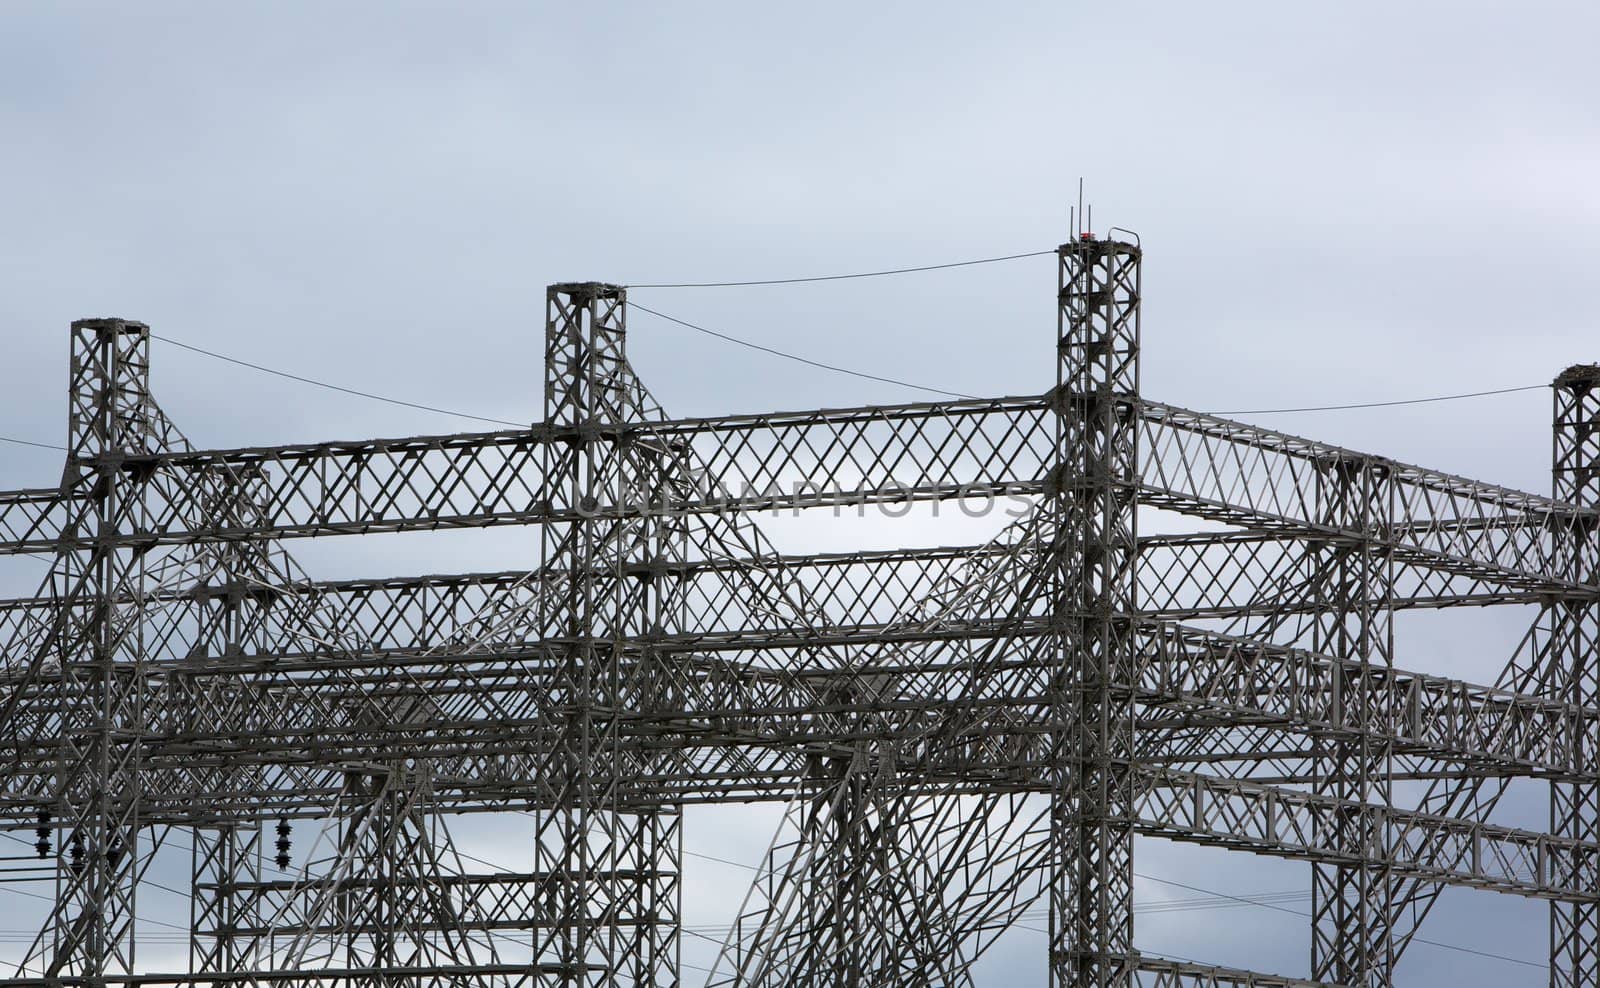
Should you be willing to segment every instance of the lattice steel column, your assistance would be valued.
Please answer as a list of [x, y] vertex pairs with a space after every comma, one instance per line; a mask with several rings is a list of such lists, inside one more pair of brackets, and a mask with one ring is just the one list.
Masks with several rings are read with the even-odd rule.
[[[1335, 814], [1327, 845], [1359, 854], [1365, 849], [1390, 846], [1374, 807], [1392, 806], [1392, 725], [1382, 722], [1385, 706], [1378, 702], [1373, 673], [1393, 666], [1393, 561], [1385, 546], [1394, 507], [1390, 471], [1384, 461], [1357, 455], [1334, 455], [1320, 462], [1317, 476], [1328, 525], [1352, 534], [1351, 540], [1323, 545], [1322, 598], [1315, 620], [1313, 650], [1359, 663], [1339, 667], [1336, 716], [1349, 738], [1318, 746], [1314, 791], [1346, 801], [1347, 807]], [[1391, 926], [1398, 889], [1391, 866], [1313, 865], [1312, 978], [1359, 988], [1392, 985], [1395, 956]]]
[[[1558, 564], [1565, 564], [1561, 576], [1592, 588], [1600, 585], [1600, 365], [1584, 365], [1568, 368], [1554, 382], [1553, 496], [1585, 510], [1569, 525], [1556, 529]], [[1600, 603], [1592, 593], [1581, 599], [1558, 599], [1551, 608], [1552, 631], [1547, 691], [1555, 698], [1591, 709], [1600, 705]], [[1594, 900], [1583, 904], [1552, 903], [1550, 931], [1550, 984], [1555, 988], [1591, 988], [1600, 982], [1600, 889]], [[1551, 784], [1551, 834], [1591, 842], [1600, 841], [1600, 744], [1591, 724], [1573, 739], [1574, 756], [1588, 777], [1583, 782]]]
[[1136, 245], [1086, 237], [1060, 247], [1057, 452], [1060, 458], [1048, 500], [1060, 523], [1053, 561], [1061, 674], [1052, 698], [1052, 728], [1055, 756], [1052, 767], [1051, 983], [1062, 988], [1129, 986], [1133, 964], [1134, 709], [1130, 684], [1137, 682], [1132, 616], [1136, 611], [1136, 494], [1138, 478], [1138, 373], [1141, 251]]
[[62, 536], [73, 543], [59, 552], [52, 590], [64, 620], [74, 623], [56, 631], [60, 702], [63, 712], [57, 810], [60, 863], [45, 974], [93, 978], [134, 970], [134, 916], [138, 847], [142, 708], [145, 675], [141, 620], [118, 615], [117, 598], [131, 594], [137, 599], [143, 580], [143, 547], [119, 548], [113, 539], [148, 529], [141, 472], [126, 463], [128, 455], [145, 452], [149, 420], [149, 329], [141, 323], [107, 319], [78, 321], [72, 325], [69, 449], [63, 488], [72, 488], [86, 507]]
[[625, 714], [648, 708], [665, 684], [650, 640], [675, 620], [669, 611], [675, 598], [663, 565], [682, 550], [676, 521], [651, 514], [597, 514], [597, 504], [659, 504], [674, 452], [644, 438], [609, 463], [598, 451], [597, 426], [638, 420], [646, 400], [625, 358], [625, 294], [622, 288], [593, 282], [552, 285], [547, 292], [546, 369], [546, 420], [564, 432], [549, 448], [546, 471], [553, 507], [579, 513], [579, 519], [542, 526], [543, 565], [551, 576], [543, 588], [541, 626], [552, 630], [559, 651], [548, 711], [561, 731], [536, 800], [536, 866], [549, 916], [535, 931], [534, 958], [567, 966], [567, 981], [580, 985], [677, 985], [681, 827], [676, 809], [631, 806], [620, 782], [646, 774], [647, 764], [626, 764], [619, 733]]
[[[632, 641], [622, 652], [625, 662], [616, 682], [623, 698], [619, 711], [647, 713], [680, 703], [674, 671], [654, 644], [663, 636], [682, 629], [686, 583], [678, 566], [686, 560], [688, 519], [670, 512], [681, 466], [681, 451], [656, 438], [638, 438], [631, 444], [629, 490], [622, 503], [646, 504], [650, 513], [631, 522], [632, 536], [617, 548], [619, 578], [616, 636]], [[624, 834], [630, 832], [617, 863], [618, 896], [626, 902], [634, 923], [622, 927], [623, 980], [638, 986], [675, 986], [680, 981], [682, 818], [678, 808], [668, 805], [639, 806], [635, 795], [632, 808], [620, 817]], [[643, 780], [668, 774], [666, 758], [645, 752], [629, 756], [615, 755], [619, 779]], [[629, 371], [628, 383], [612, 382], [610, 415], [624, 421], [638, 421], [644, 396]]]
[[[261, 820], [221, 817], [209, 826], [192, 828], [190, 954], [190, 971], [221, 972], [245, 970], [257, 955], [257, 944], [248, 931], [259, 926], [259, 895], [254, 891], [263, 878], [263, 837]], [[267, 611], [247, 579], [264, 568], [258, 557], [267, 551], [254, 542], [231, 541], [197, 548], [210, 559], [198, 569], [196, 585], [188, 588], [188, 619], [193, 625], [193, 639], [184, 658], [189, 661], [227, 661], [240, 657], [258, 636]], [[244, 524], [258, 516], [247, 481], [235, 470], [213, 470], [189, 490], [195, 515], [219, 526]], [[184, 694], [186, 711], [194, 731], [206, 731], [223, 710], [233, 714], [246, 694], [244, 688], [221, 677], [196, 678], [181, 673], [169, 679], [169, 687]], [[260, 766], [240, 765], [223, 769], [218, 788], [244, 789], [257, 782]]]
[[[190, 963], [192, 972], [225, 972], [246, 970], [254, 955], [255, 938], [250, 931], [259, 921], [255, 888], [262, 880], [262, 830], [255, 822], [230, 822], [213, 829], [193, 828]], [[240, 886], [246, 886], [251, 891], [241, 894]]]

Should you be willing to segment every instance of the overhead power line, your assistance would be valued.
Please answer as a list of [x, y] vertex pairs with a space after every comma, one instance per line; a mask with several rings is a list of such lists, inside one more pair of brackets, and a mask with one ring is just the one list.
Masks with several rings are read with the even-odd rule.
[[521, 428], [526, 427], [528, 422], [517, 422], [437, 407], [367, 392], [311, 378], [248, 361], [192, 345], [159, 334], [151, 333], [153, 338], [177, 347], [223, 361], [280, 377], [354, 396], [414, 409], [491, 423]]
[[[188, 351], [271, 375], [360, 398], [438, 414], [511, 427], [523, 428], [527, 423], [496, 418], [383, 395], [317, 379], [200, 347], [154, 332], [152, 338]], [[853, 369], [842, 365], [825, 362], [709, 328], [631, 301], [631, 306], [650, 315], [710, 337], [826, 371], [955, 398], [977, 397], [966, 393]], [[820, 276], [738, 281], [633, 284], [630, 288], [685, 288], [778, 285], [845, 280], [931, 271], [1007, 261], [1056, 253], [1054, 249], [1049, 249], [937, 264]], [[1223, 416], [1287, 414], [1392, 407], [1467, 399], [1544, 389], [1547, 385], [1537, 384], [1464, 393], [1405, 399], [1309, 406], [1231, 410], [1212, 413]], [[1, 435], [0, 442], [53, 450], [67, 450], [63, 445]]]
[[1302, 412], [1312, 412], [1397, 406], [1447, 401], [1545, 389], [1548, 385], [1539, 384], [1466, 393], [1411, 399], [1288, 408], [1258, 409], [1219, 412], [1214, 414], [1226, 416], [1233, 415], [1276, 414]]
[[821, 362], [789, 352], [780, 350], [707, 328], [644, 306], [630, 300], [630, 307], [703, 334], [722, 340], [821, 369], [865, 379], [958, 398], [973, 398], [977, 396], [855, 370], [841, 366]]
[[[625, 286], [631, 289], [706, 288], [764, 286], [825, 282], [940, 270], [1055, 254], [1056, 248], [938, 264], [821, 276], [795, 277], [755, 280], [676, 283], [644, 283]], [[817, 361], [702, 327], [632, 302], [633, 307], [707, 335], [823, 369], [868, 379], [954, 397], [973, 397], [963, 393], [879, 376]], [[1421, 398], [1315, 406], [1238, 410], [1212, 413], [1225, 416], [1298, 413], [1398, 406], [1464, 399], [1542, 389], [1546, 385], [1529, 385], [1468, 393]]]
[[653, 283], [631, 284], [624, 287], [635, 289], [748, 287], [823, 282], [866, 278], [941, 270], [1056, 254], [1056, 249], [1050, 249], [937, 264], [820, 276], [797, 277], [757, 280], [681, 283]]
[[[1201, 910], [1220, 907], [1219, 900], [1240, 905], [1256, 906], [1305, 918], [1312, 914], [1278, 904], [1304, 897], [1305, 893], [1287, 891], [1248, 896], [1236, 895], [1134, 871], [1138, 878], [1182, 889], [1205, 896], [1206, 900], [1181, 900], [1150, 903], [1143, 911], [1151, 912]], [[1545, 964], [1456, 944], [1414, 937], [1417, 943], [1541, 969], [1548, 968]], [[713, 861], [757, 872], [759, 867], [746, 863], [685, 849], [684, 855]], [[506, 866], [458, 851], [462, 857], [501, 871], [512, 871]], [[685, 931], [712, 940], [702, 932], [725, 932], [727, 927], [703, 926], [694, 931], [686, 927]], [[12, 887], [6, 891], [41, 899], [48, 897]], [[146, 880], [140, 884], [153, 884], [165, 891], [181, 894], [175, 889]], [[177, 929], [184, 928], [157, 920], [148, 920], [152, 923]], [[178, 850], [190, 850], [187, 846], [177, 841], [168, 841]], [[0, 836], [22, 843], [28, 843], [7, 833]], [[1033, 916], [1031, 910], [1023, 916]]]
[[[1185, 901], [1153, 903], [1145, 910], [1153, 912], [1214, 908], [1220, 907], [1214, 900], [1222, 900], [1240, 905], [1256, 906], [1303, 917], [1311, 917], [1310, 913], [1284, 906], [1281, 902], [1301, 898], [1306, 894], [1290, 891], [1266, 893], [1255, 896], [1240, 896], [1135, 871], [1135, 877], [1201, 894], [1211, 901]], [[1416, 942], [1443, 949], [1447, 949], [1542, 969], [1546, 969], [1547, 965], [1517, 957], [1480, 950], [1475, 948], [1417, 937], [1412, 937]], [[683, 854], [753, 871], [760, 871], [755, 865], [694, 851], [684, 850]]]
[[[824, 370], [956, 398], [975, 398], [967, 394], [868, 373], [818, 361], [719, 332], [632, 302], [632, 307], [667, 321], [716, 338]], [[430, 412], [520, 428], [528, 424], [467, 413], [376, 395], [278, 370], [189, 345], [166, 337], [156, 338], [184, 349], [274, 375], [333, 390], [345, 394]], [[1547, 385], [1539, 384], [1458, 394], [1409, 399], [1316, 406], [1221, 411], [1212, 413], [1221, 416], [1234, 416], [1317, 412], [1401, 406], [1477, 398], [1545, 389]], [[65, 452], [67, 446], [0, 435], [0, 442]]]
[[[631, 307], [666, 321], [720, 340], [831, 372], [956, 398], [973, 399], [973, 395], [861, 371], [812, 359], [711, 329], [630, 301]], [[186, 350], [265, 373], [361, 398], [434, 413], [519, 428], [529, 424], [452, 410], [371, 393], [306, 377], [191, 345], [162, 335], [152, 334], [153, 338]], [[1421, 398], [1313, 406], [1232, 410], [1211, 413], [1220, 416], [1236, 416], [1319, 412], [1413, 405], [1485, 397], [1545, 389], [1548, 385], [1537, 384], [1523, 386]], [[61, 451], [68, 449], [62, 445], [1, 435], [0, 442]]]
[[67, 447], [55, 444], [41, 442], [4, 436], [0, 436], [0, 441], [21, 445], [40, 448], [59, 450], [66, 450]]
[[[1134, 872], [1136, 877], [1186, 890], [1233, 900], [1243, 904], [1255, 905], [1304, 918], [1312, 918], [1311, 913], [1268, 902], [1241, 896], [1237, 896], [1151, 875]], [[1508, 962], [1544, 970], [1548, 968], [1546, 964], [1512, 956], [1482, 950], [1466, 946], [1427, 939], [1419, 936], [1412, 936], [1415, 942], [1435, 947]]]
[[[976, 398], [970, 394], [873, 374], [819, 361], [705, 327], [645, 306], [630, 300], [630, 307], [703, 334], [725, 341], [825, 370], [956, 398]], [[1542, 389], [1548, 386], [1539, 384], [1466, 393], [1410, 399], [1300, 407], [1238, 410], [1211, 413], [1222, 416], [1313, 412], [1397, 406], [1465, 399]]]

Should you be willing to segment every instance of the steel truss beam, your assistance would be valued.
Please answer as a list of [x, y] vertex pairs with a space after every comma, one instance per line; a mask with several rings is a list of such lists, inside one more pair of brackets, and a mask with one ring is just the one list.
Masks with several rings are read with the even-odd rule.
[[[256, 579], [198, 586], [181, 596], [221, 615], [246, 615], [236, 620], [266, 639], [244, 645], [248, 652], [272, 642], [277, 624], [310, 614], [383, 651], [329, 657], [315, 640], [293, 639], [312, 650], [234, 655], [226, 664], [192, 661], [193, 655], [222, 648], [207, 637], [221, 618], [202, 621], [170, 649], [183, 658], [146, 663], [154, 696], [146, 706], [163, 740], [146, 754], [150, 766], [262, 757], [277, 745], [276, 759], [295, 760], [311, 736], [323, 753], [344, 745], [347, 758], [368, 757], [370, 747], [399, 745], [420, 754], [485, 743], [485, 724], [534, 726], [535, 712], [524, 685], [509, 670], [543, 667], [551, 660], [559, 627], [536, 628], [531, 618], [480, 628], [487, 615], [527, 615], [541, 582], [504, 574], [481, 577], [427, 578], [395, 583], [269, 584]], [[955, 698], [927, 692], [929, 677], [960, 673], [968, 649], [996, 635], [1028, 641], [1048, 632], [1046, 618], [1005, 616], [1015, 602], [1002, 594], [953, 625], [893, 622], [801, 629], [750, 609], [742, 591], [754, 572], [774, 572], [842, 621], [888, 617], [908, 586], [929, 593], [965, 568], [1000, 555], [991, 548], [910, 553], [883, 568], [854, 556], [788, 557], [768, 570], [760, 557], [671, 566], [663, 571], [681, 577], [679, 595], [705, 631], [636, 639], [675, 660], [694, 703], [662, 710], [659, 727], [635, 715], [636, 730], [667, 742], [695, 717], [790, 726], [765, 736], [779, 743], [808, 743], [806, 716], [835, 673], [826, 668], [802, 673], [798, 685], [762, 673], [770, 667], [801, 668], [806, 648], [825, 642], [867, 649], [885, 686], [879, 693], [908, 709], [932, 711], [971, 702], [1015, 706], [1017, 723], [1045, 701], [1042, 680], [1024, 678], [1039, 662], [1018, 654], [1013, 676]], [[1559, 774], [1577, 770], [1577, 744], [1594, 713], [1552, 700], [1388, 669], [1332, 675], [1339, 663], [1322, 655], [1189, 627], [1141, 621], [1136, 627], [1141, 664], [1139, 702], [1194, 721], [1208, 712], [1231, 723], [1271, 723], [1321, 736], [1358, 734], [1360, 707], [1349, 699], [1351, 681], [1365, 683], [1377, 712], [1373, 727], [1404, 753], [1472, 764], [1493, 772]], [[268, 703], [231, 738], [208, 723], [203, 736], [188, 728], [193, 684], [225, 679], [266, 696], [284, 676], [323, 703], [289, 708], [299, 727]], [[385, 685], [397, 695], [422, 687], [454, 699], [429, 724], [343, 735], [324, 724], [321, 713]], [[50, 747], [54, 686], [37, 684], [24, 706], [40, 730], [18, 732], [15, 761]], [[463, 627], [473, 629], [475, 654], [441, 663], [422, 643], [447, 638]], [[747, 743], [748, 732], [717, 739], [685, 734], [678, 744]], [[913, 660], [904, 648], [931, 641], [946, 644]], [[926, 558], [934, 574], [919, 580], [909, 570]], [[174, 704], [161, 701], [169, 680], [177, 686]], [[544, 645], [521, 643], [531, 631], [548, 637]], [[523, 749], [526, 737], [501, 743]], [[716, 621], [751, 624], [720, 629]]]
[[[172, 511], [156, 516], [145, 533], [117, 537], [130, 543], [298, 537], [546, 523], [582, 517], [666, 510], [688, 513], [767, 510], [773, 507], [855, 505], [982, 496], [1042, 495], [1051, 461], [1052, 397], [1048, 395], [637, 423], [590, 423], [581, 434], [594, 446], [597, 491], [592, 507], [559, 506], [546, 497], [542, 447], [567, 443], [577, 435], [567, 426], [357, 442], [155, 454], [129, 459], [125, 468], [179, 475], [218, 468], [261, 475], [263, 483], [261, 518], [249, 523], [191, 528]], [[1371, 536], [1328, 521], [1330, 488], [1314, 480], [1327, 461], [1364, 454], [1158, 403], [1139, 401], [1138, 433], [1144, 449], [1139, 495], [1146, 504], [1267, 533], [1356, 544]], [[1383, 460], [1395, 487], [1395, 517], [1383, 536], [1397, 563], [1434, 570], [1481, 585], [1580, 596], [1585, 587], [1555, 575], [1561, 554], [1553, 534], [1574, 516], [1561, 501]], [[676, 472], [690, 481], [664, 504], [628, 494], [628, 447], [640, 441], [664, 449]], [[0, 540], [0, 553], [49, 551], [81, 541], [65, 529], [62, 534]], [[18, 531], [50, 531], [32, 491], [0, 496], [30, 519], [12, 523]]]

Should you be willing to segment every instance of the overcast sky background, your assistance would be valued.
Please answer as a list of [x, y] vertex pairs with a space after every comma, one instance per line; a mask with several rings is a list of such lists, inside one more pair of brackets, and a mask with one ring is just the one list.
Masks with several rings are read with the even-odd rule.
[[[1163, 401], [1218, 411], [1410, 398], [1545, 383], [1570, 363], [1600, 359], [1600, 308], [1591, 277], [1600, 249], [1597, 11], [1591, 4], [1401, 4], [812, 4], [780, 10], [751, 5], [144, 4], [133, 8], [9, 3], [0, 7], [0, 326], [5, 344], [0, 435], [56, 443], [64, 438], [67, 324], [79, 316], [129, 316], [185, 342], [361, 389], [519, 422], [539, 416], [544, 285], [556, 281], [675, 282], [799, 276], [932, 263], [1049, 248], [1069, 235], [1067, 211], [1083, 175], [1098, 225], [1136, 229], [1146, 246], [1143, 393]], [[903, 277], [772, 288], [636, 291], [637, 301], [717, 330], [883, 375], [981, 395], [1039, 392], [1053, 383], [1053, 261], [1040, 258]], [[158, 399], [198, 446], [465, 431], [475, 424], [324, 392], [156, 344]], [[1537, 492], [1549, 489], [1549, 394], [1541, 391], [1401, 408], [1246, 418]], [[629, 337], [634, 363], [665, 407], [679, 415], [915, 400], [917, 392], [786, 363], [635, 313]], [[1258, 907], [1152, 916], [1139, 924], [1145, 948], [1295, 974], [1306, 969], [1305, 922]], [[436, 540], [341, 540], [300, 553], [318, 576], [515, 566], [532, 535]], [[1448, 895], [1424, 935], [1543, 961], [1544, 907], [1484, 893]], [[1142, 841], [1139, 870], [1237, 894], [1307, 887], [1306, 867]], [[1414, 638], [1436, 648], [1405, 666], [1491, 680], [1524, 617], [1457, 617]], [[1405, 986], [1498, 985], [1543, 976], [1527, 968], [1417, 945], [1401, 969]], [[757, 858], [766, 840], [758, 825], [691, 818], [690, 846]], [[1042, 985], [1042, 938], [1018, 931], [987, 968], [994, 980]], [[59, 453], [10, 445], [0, 451], [0, 481], [14, 487], [55, 483]], [[743, 891], [738, 870], [700, 873], [688, 888], [692, 923]], [[1149, 899], [1190, 894], [1145, 883]]]

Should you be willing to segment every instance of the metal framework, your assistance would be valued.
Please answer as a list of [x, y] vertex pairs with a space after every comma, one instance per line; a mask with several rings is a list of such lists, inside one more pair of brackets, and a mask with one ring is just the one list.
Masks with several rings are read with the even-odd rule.
[[[47, 570], [36, 596], [0, 601], [0, 827], [27, 834], [55, 882], [46, 921], [8, 985], [677, 985], [690, 976], [680, 957], [684, 806], [773, 801], [783, 813], [706, 984], [971, 985], [974, 962], [1032, 907], [1049, 908], [1049, 983], [1067, 988], [1388, 985], [1443, 887], [1464, 886], [1549, 902], [1551, 986], [1594, 988], [1600, 970], [1600, 366], [1571, 367], [1554, 382], [1553, 496], [1524, 493], [1150, 401], [1139, 393], [1140, 246], [1084, 234], [1059, 248], [1058, 381], [1042, 395], [686, 419], [665, 415], [625, 359], [626, 290], [599, 282], [551, 285], [545, 334], [545, 421], [520, 430], [236, 449], [194, 449], [150, 397], [148, 327], [111, 318], [72, 325], [69, 448], [60, 485], [0, 493], [0, 553]], [[1155, 958], [1134, 946], [1133, 860], [1136, 834], [1308, 862], [1315, 906], [1305, 979]], [[973, 500], [1023, 507], [988, 544], [821, 554], [779, 553], [756, 522], [764, 509]], [[525, 571], [314, 581], [288, 555], [296, 538], [532, 525], [540, 552]], [[1397, 611], [1518, 604], [1537, 616], [1492, 686], [1402, 669]], [[188, 969], [161, 968], [135, 955], [139, 893], [163, 847], [192, 856]], [[489, 867], [459, 850], [447, 824], [459, 814], [517, 812], [526, 838], [525, 870]], [[1490, 821], [1510, 785], [1549, 789], [1550, 827], [1539, 833]]]

